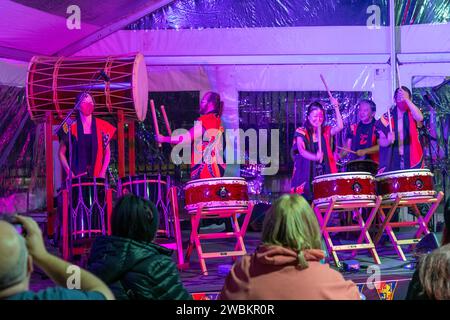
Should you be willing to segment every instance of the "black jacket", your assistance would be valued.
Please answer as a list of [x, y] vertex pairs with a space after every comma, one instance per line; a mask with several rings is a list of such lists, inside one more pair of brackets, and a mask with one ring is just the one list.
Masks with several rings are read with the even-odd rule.
[[110, 288], [114, 294], [117, 300], [137, 299], [138, 300], [185, 300], [192, 299], [191, 295], [186, 290], [180, 280], [177, 268], [171, 258], [172, 250], [163, 247], [152, 243], [146, 243], [120, 237], [111, 236], [107, 237], [98, 237], [94, 242], [88, 262], [88, 270], [95, 274], [105, 282]]

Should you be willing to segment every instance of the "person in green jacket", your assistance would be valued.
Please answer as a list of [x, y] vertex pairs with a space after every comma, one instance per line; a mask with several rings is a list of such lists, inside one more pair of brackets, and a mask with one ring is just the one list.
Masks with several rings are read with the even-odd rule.
[[111, 222], [112, 236], [97, 237], [92, 247], [87, 268], [105, 282], [114, 294], [117, 300], [191, 300], [192, 298], [181, 282], [177, 268], [171, 258], [172, 250], [167, 249], [152, 242], [157, 232], [159, 219], [158, 211], [153, 203], [143, 198], [129, 194], [119, 199], [112, 212]]

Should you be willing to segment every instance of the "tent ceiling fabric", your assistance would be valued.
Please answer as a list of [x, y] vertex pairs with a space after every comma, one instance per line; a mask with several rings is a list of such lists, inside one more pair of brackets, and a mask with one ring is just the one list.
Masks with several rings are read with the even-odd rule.
[[[154, 5], [159, 9], [158, 3], [167, 4], [167, 1], [150, 0], [117, 0], [101, 1], [79, 0], [75, 1], [69, 0], [56, 1], [52, 0], [27, 1], [23, 0], [1, 0], [0, 5], [0, 57], [24, 60], [28, 60], [34, 55], [53, 55], [65, 48], [113, 24], [118, 25], [123, 28], [128, 22], [120, 26], [120, 20], [126, 21], [127, 17], [142, 11], [143, 16], [149, 12], [144, 9]], [[67, 18], [72, 14], [67, 12], [68, 7], [74, 4], [80, 6], [81, 29], [68, 29], [67, 24]], [[19, 53], [14, 58], [14, 49]]]
[[37, 1], [23, 0], [11, 0], [13, 2], [60, 17], [65, 19], [68, 15], [66, 12], [68, 7], [75, 4], [79, 6], [81, 10], [83, 23], [84, 22], [100, 27], [105, 26], [127, 14], [136, 10], [152, 1], [144, 0], [135, 0], [131, 1], [127, 0], [113, 0], [103, 1], [81, 0], [57, 0], [41, 0]]
[[140, 19], [127, 28], [132, 30], [143, 29], [162, 29], [237, 28], [282, 27], [317, 26], [337, 26], [366, 25], [367, 15], [366, 10], [370, 5], [375, 4], [381, 8], [381, 25], [385, 26], [389, 21], [387, 14], [387, 0], [317, 0], [313, 1], [307, 0], [249, 0], [245, 1], [223, 0], [194, 0], [188, 1], [178, 0]]
[[[378, 6], [380, 10], [380, 26], [389, 26], [388, 6], [389, 0], [273, 0], [249, 0], [245, 1], [225, 0], [178, 0], [144, 17], [129, 25], [126, 29], [133, 30], [177, 29], [228, 28], [288, 27], [313, 26], [346, 26], [365, 25], [371, 12], [370, 6]], [[396, 25], [443, 23], [450, 22], [450, 0], [406, 0], [404, 1], [396, 1]]]
[[[132, 1], [126, 0], [93, 1], [89, 0], [0, 0], [0, 58], [6, 58], [25, 61], [29, 61], [33, 55], [72, 55], [120, 29], [132, 30], [229, 28], [301, 27], [320, 26], [365, 26], [368, 17], [367, 8], [372, 5], [379, 6], [381, 11], [381, 26], [386, 26], [389, 20], [387, 7], [389, 0], [250, 0], [243, 1], [223, 0], [136, 0]], [[450, 0], [407, 0], [399, 2], [396, 13], [397, 25], [449, 23], [450, 19]], [[68, 17], [67, 8], [76, 3], [81, 9], [81, 29], [68, 30], [66, 23]]]

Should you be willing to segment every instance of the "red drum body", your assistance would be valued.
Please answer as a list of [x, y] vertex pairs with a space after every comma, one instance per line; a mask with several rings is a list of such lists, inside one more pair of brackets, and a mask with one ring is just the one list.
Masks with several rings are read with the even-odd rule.
[[204, 208], [209, 210], [216, 209], [239, 208], [247, 207], [249, 199], [248, 194], [248, 187], [244, 178], [236, 177], [224, 177], [220, 178], [201, 179], [188, 182], [185, 187], [185, 207], [187, 211], [191, 213], [196, 211], [200, 205], [206, 207]]
[[361, 202], [374, 201], [376, 197], [375, 187], [376, 185], [374, 177], [367, 172], [351, 172], [349, 173], [339, 173], [317, 176], [313, 181], [314, 205], [327, 205], [332, 197], [336, 197], [336, 200], [342, 202]]
[[433, 189], [434, 185], [433, 180], [433, 174], [427, 169], [412, 169], [408, 170], [401, 170], [383, 173], [376, 176], [378, 194], [382, 196], [384, 200], [393, 200], [398, 196], [404, 198], [429, 198], [434, 197], [436, 193]]

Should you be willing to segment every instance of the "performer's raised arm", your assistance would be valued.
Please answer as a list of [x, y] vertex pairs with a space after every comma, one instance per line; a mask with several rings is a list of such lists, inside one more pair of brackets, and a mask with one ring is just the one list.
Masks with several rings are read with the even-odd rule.
[[194, 130], [194, 127], [184, 134], [168, 136], [158, 135], [157, 134], [155, 138], [158, 143], [165, 143], [174, 144], [185, 143], [189, 144], [193, 141], [197, 139], [201, 139], [203, 134], [203, 130]]
[[423, 120], [423, 115], [419, 108], [412, 102], [410, 94], [405, 89], [404, 91], [403, 87], [397, 89], [394, 96], [395, 99], [398, 104], [402, 104], [408, 108], [409, 108], [413, 117], [416, 122], [422, 122]]
[[338, 133], [344, 128], [342, 116], [339, 109], [339, 105], [338, 101], [334, 97], [330, 96], [330, 101], [334, 107], [334, 108], [336, 115], [336, 126], [332, 128], [331, 129], [331, 135], [334, 135]]
[[[189, 144], [192, 146], [191, 173], [191, 179], [198, 179], [220, 177], [224, 176], [226, 166], [222, 158], [223, 146], [220, 138], [224, 131], [221, 119], [223, 106], [219, 94], [215, 92], [208, 92], [203, 95], [199, 108], [200, 117], [197, 120], [192, 128], [186, 133], [177, 135], [165, 136], [156, 133], [155, 139], [158, 143], [183, 144]], [[168, 121], [163, 110], [163, 115], [165, 118], [166, 125], [168, 128]]]

